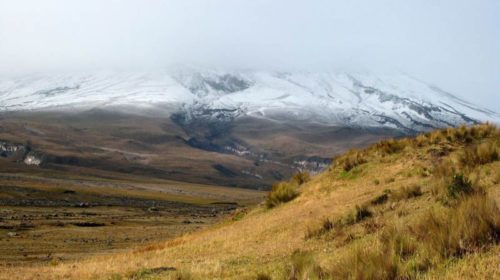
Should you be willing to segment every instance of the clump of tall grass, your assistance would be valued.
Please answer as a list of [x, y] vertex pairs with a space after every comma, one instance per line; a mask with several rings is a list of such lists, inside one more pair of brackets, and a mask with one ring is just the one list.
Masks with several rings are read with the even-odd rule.
[[472, 168], [476, 166], [486, 164], [494, 161], [499, 160], [498, 145], [497, 140], [493, 140], [482, 143], [466, 148], [460, 156], [459, 159], [461, 166], [466, 167]]
[[383, 140], [375, 144], [374, 148], [383, 155], [393, 154], [401, 151], [410, 143], [408, 139], [401, 139], [397, 140], [393, 139], [388, 139], [390, 140]]
[[388, 201], [390, 192], [390, 190], [385, 191], [380, 195], [377, 196], [370, 201], [371, 204], [373, 205], [377, 205], [382, 204]]
[[274, 184], [266, 199], [265, 203], [268, 208], [272, 208], [280, 204], [285, 203], [292, 200], [297, 197], [299, 193], [298, 190], [298, 184], [291, 182], [280, 182]]
[[345, 216], [332, 220], [328, 218], [323, 219], [320, 227], [314, 228], [308, 228], [305, 235], [305, 240], [321, 236], [333, 230], [340, 232], [347, 226], [353, 225], [373, 216], [372, 212], [366, 204], [361, 205], [356, 205], [354, 209], [347, 213]]
[[482, 139], [491, 137], [498, 138], [500, 131], [495, 125], [487, 123], [479, 124], [468, 127], [464, 125], [454, 128], [450, 127], [419, 135], [413, 139], [414, 146], [419, 147], [423, 147], [430, 144], [438, 144], [448, 142], [455, 142], [470, 143]]
[[447, 185], [448, 195], [451, 197], [455, 198], [462, 195], [466, 195], [474, 193], [474, 189], [472, 186], [472, 182], [466, 177], [462, 174], [455, 174], [452, 178], [450, 183]]
[[343, 170], [347, 172], [356, 167], [367, 162], [366, 156], [363, 152], [356, 150], [350, 150], [345, 156], [341, 157], [336, 160], [336, 165], [338, 165], [342, 166]]
[[414, 222], [406, 226], [392, 226], [386, 227], [376, 244], [369, 247], [356, 247], [331, 267], [329, 274], [335, 279], [412, 279], [449, 258], [454, 257], [460, 258], [466, 254], [480, 251], [499, 242], [500, 238], [500, 212], [494, 201], [481, 194], [463, 197], [454, 207], [430, 210]]
[[399, 267], [394, 262], [394, 257], [387, 252], [381, 249], [374, 249], [370, 247], [363, 247], [357, 246], [346, 256], [338, 260], [332, 266], [329, 271], [328, 271], [332, 279], [396, 279], [399, 274]]
[[332, 230], [336, 227], [341, 227], [341, 225], [339, 222], [335, 222], [329, 218], [325, 218], [322, 222], [320, 227], [316, 228], [308, 228], [305, 237], [306, 240], [311, 238], [318, 237]]
[[299, 251], [295, 251], [291, 257], [291, 263], [287, 269], [288, 275], [289, 280], [315, 279], [327, 279], [327, 275], [325, 271], [319, 266], [311, 253], [307, 252]]
[[351, 225], [360, 222], [365, 219], [371, 217], [373, 214], [370, 210], [367, 205], [356, 205], [354, 210], [347, 214], [342, 220], [342, 224], [347, 225]]
[[272, 208], [280, 204], [285, 203], [294, 199], [299, 195], [299, 187], [310, 180], [310, 175], [306, 172], [301, 172], [294, 175], [290, 181], [286, 182], [279, 182], [274, 184], [266, 199], [265, 203], [268, 208]]
[[396, 201], [404, 199], [408, 199], [420, 196], [422, 195], [422, 191], [420, 186], [418, 185], [413, 185], [409, 186], [404, 186], [399, 189], [396, 191], [391, 192], [390, 195], [391, 200], [395, 200]]
[[455, 199], [467, 195], [484, 192], [479, 183], [479, 177], [477, 176], [474, 181], [469, 179], [467, 175], [458, 171], [457, 165], [450, 161], [444, 161], [436, 166], [433, 171], [433, 185], [431, 190], [432, 194], [445, 202], [449, 199]]
[[447, 258], [453, 256], [461, 256], [466, 253], [478, 251], [492, 244], [498, 243], [500, 231], [500, 212], [495, 202], [482, 194], [477, 194], [469, 197], [464, 197], [456, 206], [439, 211], [437, 210], [430, 211], [425, 215], [416, 223], [410, 227], [410, 232], [415, 235], [417, 239], [422, 245], [424, 250], [429, 258], [436, 257]]
[[311, 177], [309, 173], [310, 172], [299, 172], [293, 175], [291, 180], [296, 182], [296, 183], [300, 185], [309, 181], [310, 181]]

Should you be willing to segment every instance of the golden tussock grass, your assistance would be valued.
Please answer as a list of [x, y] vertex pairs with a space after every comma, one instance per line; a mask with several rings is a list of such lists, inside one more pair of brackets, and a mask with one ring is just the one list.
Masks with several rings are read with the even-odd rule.
[[[229, 221], [144, 250], [131, 251], [110, 256], [98, 256], [76, 262], [60, 263], [54, 266], [22, 267], [0, 267], [0, 275], [10, 275], [9, 279], [125, 279], [142, 271], [146, 274], [142, 279], [181, 279], [183, 272], [190, 279], [377, 279], [452, 278], [462, 275], [469, 279], [498, 274], [499, 221], [500, 215], [497, 204], [500, 199], [498, 176], [499, 160], [477, 161], [474, 167], [465, 171], [458, 159], [466, 148], [498, 139], [500, 134], [494, 125], [485, 124], [472, 127], [439, 130], [410, 139], [392, 140], [378, 147], [375, 145], [361, 151], [351, 152], [336, 159], [336, 163], [326, 171], [301, 184], [294, 182], [294, 198], [286, 202], [278, 198], [280, 207], [268, 209], [265, 204], [252, 209], [237, 221]], [[467, 187], [458, 186], [460, 195], [450, 196], [450, 183], [469, 182], [474, 192], [460, 191]], [[150, 270], [162, 267], [174, 267], [177, 271], [162, 271]], [[303, 238], [311, 231], [322, 232], [310, 238]], [[437, 161], [443, 164], [432, 167]], [[437, 150], [447, 153], [432, 153]], [[455, 175], [464, 176], [459, 180]]]
[[306, 172], [299, 172], [294, 175], [289, 181], [285, 182], [279, 182], [274, 184], [266, 199], [265, 203], [268, 208], [272, 208], [277, 206], [280, 204], [285, 203], [292, 200], [299, 195], [299, 187], [310, 180], [310, 175]]

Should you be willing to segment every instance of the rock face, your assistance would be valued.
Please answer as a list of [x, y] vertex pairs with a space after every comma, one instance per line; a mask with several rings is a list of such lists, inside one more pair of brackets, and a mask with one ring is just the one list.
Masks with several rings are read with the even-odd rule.
[[186, 126], [201, 120], [212, 123], [226, 123], [243, 116], [250, 116], [288, 122], [301, 121], [336, 126], [359, 127], [381, 127], [394, 128], [410, 133], [441, 127], [475, 123], [483, 121], [500, 122], [499, 113], [476, 106], [441, 89], [404, 74], [376, 75], [360, 73], [308, 72], [231, 71], [231, 72], [182, 69], [174, 71], [139, 73], [98, 73], [26, 76], [18, 78], [0, 78], [0, 111], [47, 110], [73, 110], [77, 109], [134, 107], [139, 111], [156, 109]]
[[30, 145], [26, 145], [13, 143], [6, 141], [0, 141], [0, 156], [2, 157], [9, 158], [13, 160], [18, 162], [22, 162], [27, 165], [31, 165], [38, 166], [43, 163], [43, 154], [33, 151], [32, 150]]
[[29, 154], [27, 155], [26, 155], [23, 161], [26, 165], [32, 165], [39, 166], [42, 162], [42, 158], [37, 156], [38, 155], [33, 154]]
[[11, 157], [20, 154], [24, 155], [26, 153], [26, 149], [24, 145], [11, 143], [4, 141], [0, 141], [0, 156], [5, 157]]

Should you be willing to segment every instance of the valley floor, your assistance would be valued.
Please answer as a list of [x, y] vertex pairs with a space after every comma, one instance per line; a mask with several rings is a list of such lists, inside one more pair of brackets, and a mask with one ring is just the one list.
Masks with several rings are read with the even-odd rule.
[[[138, 246], [142, 246], [174, 238], [185, 233], [195, 231], [217, 222], [230, 214], [238, 207], [249, 204], [253, 204], [262, 199], [263, 192], [247, 190], [186, 183], [162, 180], [151, 180], [140, 177], [128, 178], [124, 180], [79, 176], [34, 168], [30, 169], [16, 166], [17, 172], [0, 173], [0, 269], [37, 265], [50, 265], [91, 256], [120, 252]], [[3, 273], [0, 278], [9, 277]]]

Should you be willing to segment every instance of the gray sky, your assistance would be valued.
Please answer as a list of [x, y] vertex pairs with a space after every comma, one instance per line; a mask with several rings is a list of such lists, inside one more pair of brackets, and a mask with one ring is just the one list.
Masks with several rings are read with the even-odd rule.
[[500, 0], [418, 0], [413, 1], [387, 0], [346, 1], [326, 0], [167, 0], [163, 1], [147, 0], [32, 0], [0, 0], [0, 73], [35, 71], [87, 70], [96, 68], [143, 69], [163, 67], [175, 64], [186, 64], [206, 67], [292, 70], [296, 69], [311, 70], [334, 69], [338, 70], [383, 72], [397, 70], [406, 72], [481, 105], [500, 111]]

